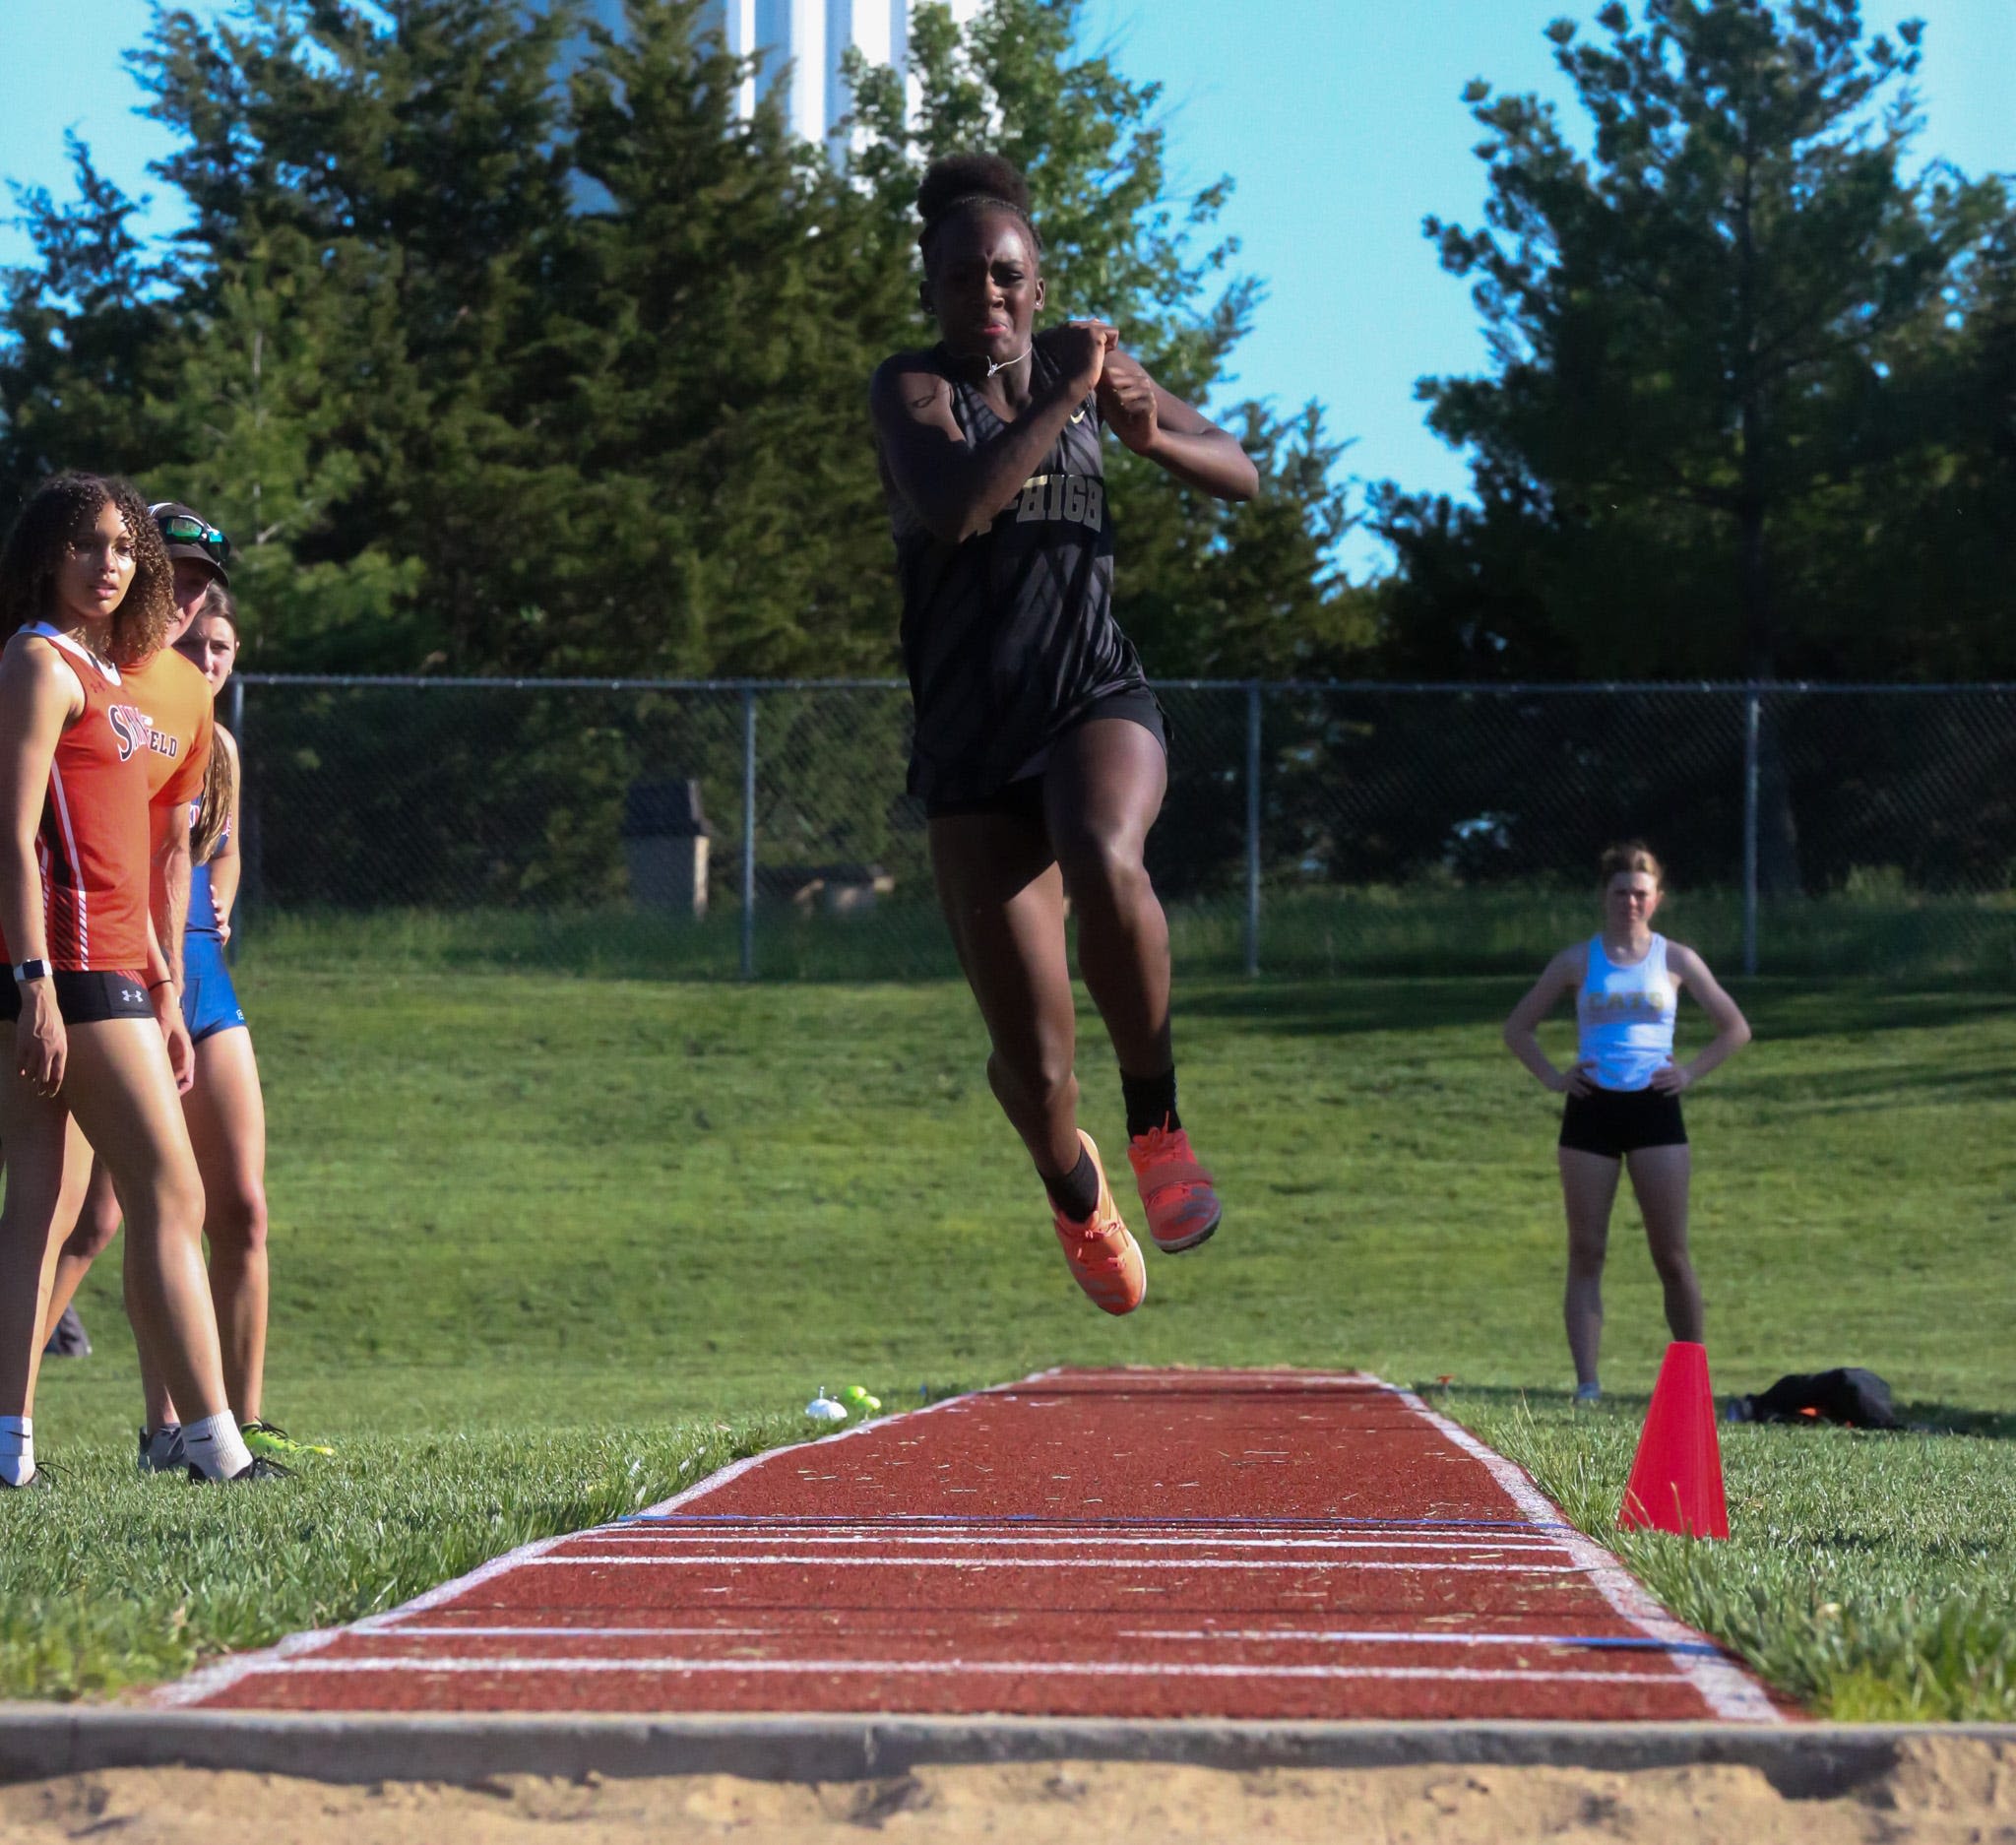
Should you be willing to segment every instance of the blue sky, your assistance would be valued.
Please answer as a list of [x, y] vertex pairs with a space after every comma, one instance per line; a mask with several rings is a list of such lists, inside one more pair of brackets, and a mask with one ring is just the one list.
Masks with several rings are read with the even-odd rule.
[[[1484, 192], [1461, 90], [1475, 76], [1504, 88], [1564, 94], [1542, 30], [1551, 17], [1593, 15], [1598, 0], [1087, 0], [1087, 40], [1110, 49], [1131, 77], [1163, 81], [1176, 180], [1191, 187], [1228, 172], [1238, 187], [1225, 225], [1242, 241], [1241, 265], [1270, 288], [1253, 335], [1236, 358], [1237, 389], [1291, 410], [1313, 398], [1325, 404], [1332, 433], [1356, 439], [1344, 465], [1361, 478], [1394, 477], [1413, 487], [1463, 492], [1465, 464], [1423, 429], [1413, 387], [1419, 376], [1480, 368], [1484, 352], [1464, 285], [1442, 273], [1418, 226], [1427, 213], [1475, 223]], [[118, 56], [146, 33], [149, 0], [1, 0], [9, 35], [0, 70], [0, 176], [61, 190], [68, 184], [61, 138], [73, 126], [92, 144], [104, 169], [130, 190], [149, 190], [145, 164], [166, 149], [164, 134], [133, 113], [138, 95]], [[1865, 18], [1878, 29], [1917, 14], [1928, 20], [1923, 156], [1948, 158], [1969, 172], [2016, 172], [2016, 0], [1865, 0]], [[23, 261], [28, 249], [18, 232], [0, 228], [0, 263]], [[1374, 565], [1376, 548], [1362, 540], [1346, 547], [1354, 570]], [[198, 13], [225, 11], [222, 0], [193, 0]]]

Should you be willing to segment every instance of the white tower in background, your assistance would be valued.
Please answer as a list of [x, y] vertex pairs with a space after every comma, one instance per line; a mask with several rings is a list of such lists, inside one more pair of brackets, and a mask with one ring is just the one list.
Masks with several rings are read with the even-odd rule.
[[[784, 113], [792, 132], [805, 140], [826, 143], [852, 103], [842, 66], [844, 53], [852, 46], [872, 62], [908, 75], [909, 21], [913, 0], [706, 0], [700, 15], [702, 31], [720, 31], [730, 51], [742, 56], [761, 56], [760, 76], [745, 87], [741, 105], [745, 115], [782, 81], [788, 84]], [[613, 30], [621, 30], [623, 0], [590, 0], [590, 14]], [[955, 20], [964, 26], [980, 11], [983, 0], [948, 0]]]
[[[907, 75], [910, 0], [709, 0], [701, 15], [706, 28], [721, 31], [731, 52], [762, 57], [761, 75], [745, 93], [744, 111], [753, 109], [758, 94], [767, 96], [780, 81], [788, 83], [784, 111], [791, 130], [802, 139], [825, 142], [852, 104], [842, 64], [847, 49], [856, 48], [873, 64], [890, 66]], [[978, 12], [983, 0], [949, 0], [954, 19], [964, 25]]]

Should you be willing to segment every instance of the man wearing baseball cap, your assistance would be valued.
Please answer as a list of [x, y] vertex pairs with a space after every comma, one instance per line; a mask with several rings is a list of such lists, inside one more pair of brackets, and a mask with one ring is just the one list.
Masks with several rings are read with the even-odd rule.
[[[190, 899], [192, 806], [203, 792], [214, 730], [211, 690], [203, 672], [173, 648], [199, 611], [212, 581], [227, 583], [228, 541], [223, 533], [181, 502], [166, 501], [150, 506], [172, 566], [174, 614], [160, 649], [148, 662], [121, 674], [126, 692], [145, 714], [149, 728], [148, 769], [152, 854], [151, 911], [179, 996], [183, 982], [183, 932]], [[58, 1258], [46, 1329], [55, 1347], [90, 1347], [71, 1302], [86, 1272], [116, 1235], [123, 1214], [101, 1162], [94, 1161], [91, 1184], [80, 1217]], [[140, 1461], [143, 1470], [181, 1472], [186, 1466], [178, 1427], [169, 1425], [166, 1432], [143, 1429]], [[143, 1384], [151, 1404], [166, 1398], [145, 1349], [140, 1354]]]
[[172, 566], [175, 613], [158, 652], [125, 679], [150, 723], [150, 799], [155, 838], [153, 901], [158, 931], [179, 992], [183, 978], [183, 935], [190, 896], [192, 804], [202, 793], [212, 741], [213, 716], [210, 687], [201, 670], [174, 649], [199, 611], [212, 580], [229, 587], [225, 562], [229, 548], [225, 535], [180, 502], [161, 502], [150, 507]]
[[210, 582], [219, 581], [228, 588], [227, 561], [230, 547], [224, 534], [184, 503], [163, 500], [149, 508], [162, 537], [166, 552], [175, 568], [174, 598], [185, 629]]

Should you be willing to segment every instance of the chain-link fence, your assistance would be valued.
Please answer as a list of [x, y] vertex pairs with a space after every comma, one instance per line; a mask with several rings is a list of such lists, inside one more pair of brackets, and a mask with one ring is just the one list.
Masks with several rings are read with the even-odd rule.
[[[1733, 970], [2000, 977], [2016, 974], [2016, 686], [1628, 685], [1511, 686], [1182, 682], [1158, 687], [1173, 728], [1171, 789], [1149, 855], [1185, 967], [1293, 974], [1522, 972], [1594, 924], [1597, 855], [1613, 839], [1642, 835], [1667, 859], [1673, 894], [1665, 924]], [[902, 791], [911, 711], [898, 682], [723, 683], [340, 679], [244, 675], [229, 688], [226, 716], [243, 742], [245, 880], [238, 936], [291, 955], [747, 978], [911, 978], [955, 972], [932, 893], [923, 814]]]

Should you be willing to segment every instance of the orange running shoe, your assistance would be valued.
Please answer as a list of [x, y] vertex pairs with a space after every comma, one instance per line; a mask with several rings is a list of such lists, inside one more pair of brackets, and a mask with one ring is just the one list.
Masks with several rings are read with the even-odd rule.
[[1099, 1199], [1091, 1219], [1079, 1224], [1053, 1211], [1056, 1233], [1076, 1281], [1097, 1305], [1110, 1314], [1124, 1315], [1142, 1304], [1147, 1287], [1145, 1267], [1140, 1249], [1118, 1214], [1097, 1148], [1090, 1136], [1080, 1129], [1080, 1139], [1100, 1174]]
[[1129, 1141], [1128, 1153], [1156, 1245], [1165, 1252], [1178, 1252], [1199, 1246], [1213, 1235], [1222, 1219], [1222, 1205], [1214, 1187], [1213, 1176], [1197, 1162], [1185, 1130], [1159, 1126]]

